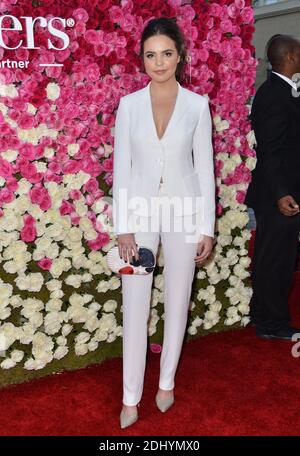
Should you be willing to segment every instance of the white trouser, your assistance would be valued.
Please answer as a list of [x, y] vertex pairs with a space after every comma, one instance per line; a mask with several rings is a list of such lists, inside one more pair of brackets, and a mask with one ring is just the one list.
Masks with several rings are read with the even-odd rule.
[[[135, 235], [137, 245], [151, 248], [156, 256], [160, 237], [162, 244], [164, 263], [163, 275], [164, 279], [164, 331], [163, 344], [160, 361], [159, 389], [170, 390], [174, 388], [174, 379], [181, 351], [186, 328], [191, 292], [191, 288], [195, 271], [195, 263], [194, 259], [197, 253], [197, 245], [202, 236], [191, 242], [186, 240], [186, 231], [176, 232], [171, 228], [170, 232], [162, 232], [160, 220], [157, 232], [138, 231]], [[133, 406], [140, 402], [143, 390], [147, 345], [147, 325], [150, 312], [150, 305], [153, 277], [153, 273], [146, 275], [122, 275], [123, 339], [123, 404]], [[195, 214], [184, 217], [187, 223], [195, 223]], [[159, 197], [165, 195], [163, 184], [160, 184]], [[182, 218], [174, 215], [175, 219]]]

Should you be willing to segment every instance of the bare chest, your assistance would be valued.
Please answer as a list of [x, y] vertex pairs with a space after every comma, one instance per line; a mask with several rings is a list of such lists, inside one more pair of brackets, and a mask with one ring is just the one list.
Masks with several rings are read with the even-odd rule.
[[156, 99], [151, 101], [153, 118], [156, 129], [156, 132], [159, 139], [161, 139], [165, 132], [173, 114], [176, 102], [176, 97], [174, 97], [164, 100]]

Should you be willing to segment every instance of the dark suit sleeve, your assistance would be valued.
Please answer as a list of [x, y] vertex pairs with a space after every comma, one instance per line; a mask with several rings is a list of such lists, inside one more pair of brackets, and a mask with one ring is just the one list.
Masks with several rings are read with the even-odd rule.
[[257, 158], [260, 163], [260, 165], [264, 180], [275, 200], [277, 201], [282, 197], [290, 194], [288, 187], [288, 183], [285, 175], [283, 162], [284, 156], [286, 152], [285, 147], [286, 138], [288, 126], [287, 111], [284, 105], [273, 93], [272, 98], [268, 100], [268, 103], [258, 103], [254, 111], [251, 115], [251, 119], [257, 142]]

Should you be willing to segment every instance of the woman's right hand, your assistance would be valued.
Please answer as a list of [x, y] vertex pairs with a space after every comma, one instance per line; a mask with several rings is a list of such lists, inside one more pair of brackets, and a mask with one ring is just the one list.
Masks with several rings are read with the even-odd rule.
[[140, 259], [139, 258], [137, 245], [135, 241], [135, 237], [133, 233], [126, 233], [124, 234], [119, 234], [118, 237], [118, 245], [119, 253], [120, 257], [124, 259], [125, 262], [131, 262], [132, 260], [132, 256], [134, 255], [136, 260]]

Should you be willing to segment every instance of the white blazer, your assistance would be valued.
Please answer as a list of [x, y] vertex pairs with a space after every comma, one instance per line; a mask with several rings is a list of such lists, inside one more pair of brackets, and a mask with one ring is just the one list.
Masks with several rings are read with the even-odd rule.
[[178, 92], [174, 109], [162, 139], [158, 138], [153, 116], [150, 93], [150, 81], [146, 87], [121, 97], [116, 115], [114, 133], [113, 198], [113, 221], [115, 234], [133, 232], [129, 229], [128, 220], [130, 214], [149, 216], [153, 215], [153, 210], [146, 211], [138, 207], [130, 208], [121, 197], [120, 190], [126, 188], [128, 198], [139, 196], [145, 198], [149, 203], [147, 207], [151, 208], [150, 198], [158, 195], [161, 176], [164, 182], [164, 186], [169, 197], [187, 197], [194, 202], [190, 205], [182, 204], [182, 210], [179, 215], [191, 214], [198, 210], [195, 201], [195, 197], [203, 197], [204, 205], [204, 221], [202, 233], [209, 236], [214, 236], [215, 215], [215, 186], [212, 143], [211, 139], [212, 125], [208, 102], [207, 98], [189, 90], [181, 86], [177, 80]]

